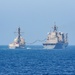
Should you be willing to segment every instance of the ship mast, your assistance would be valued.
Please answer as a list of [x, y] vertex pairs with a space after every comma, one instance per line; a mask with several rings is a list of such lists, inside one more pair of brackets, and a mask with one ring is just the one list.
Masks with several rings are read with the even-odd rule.
[[59, 33], [57, 33], [58, 27], [56, 26], [56, 22], [54, 22], [53, 33], [54, 31], [59, 42], [59, 38], [57, 34]]
[[56, 32], [57, 32], [58, 27], [56, 26], [56, 22], [54, 22], [54, 24], [53, 31]]
[[68, 33], [66, 33], [66, 42], [68, 42]]
[[20, 38], [21, 34], [20, 33], [20, 26], [18, 29], [18, 43], [20, 43]]

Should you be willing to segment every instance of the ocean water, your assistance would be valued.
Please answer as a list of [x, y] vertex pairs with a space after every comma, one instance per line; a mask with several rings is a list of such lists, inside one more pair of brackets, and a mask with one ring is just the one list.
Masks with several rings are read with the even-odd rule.
[[75, 46], [69, 46], [68, 48], [59, 50], [55, 49], [57, 50], [47, 50], [42, 48], [44, 47], [40, 46], [26, 46], [26, 49], [9, 49], [8, 46], [0, 46], [0, 75], [51, 75], [53, 74], [58, 75], [56, 74], [60, 75], [65, 74], [70, 75], [74, 74], [75, 75]]

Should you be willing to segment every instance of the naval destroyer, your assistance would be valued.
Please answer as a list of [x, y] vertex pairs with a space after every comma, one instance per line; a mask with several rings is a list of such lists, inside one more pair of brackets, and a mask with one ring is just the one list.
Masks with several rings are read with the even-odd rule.
[[45, 42], [46, 43], [43, 43], [44, 48], [47, 49], [62, 49], [67, 47], [68, 45], [68, 34], [66, 33], [65, 35], [63, 32], [59, 32], [58, 29], [59, 28], [55, 25], [54, 24], [53, 31], [49, 32], [48, 36]]
[[21, 36], [20, 27], [18, 29], [18, 33], [17, 31], [18, 35], [10, 45], [9, 43], [9, 48], [14, 48], [12, 49], [19, 48], [25, 48], [25, 41], [23, 37]]

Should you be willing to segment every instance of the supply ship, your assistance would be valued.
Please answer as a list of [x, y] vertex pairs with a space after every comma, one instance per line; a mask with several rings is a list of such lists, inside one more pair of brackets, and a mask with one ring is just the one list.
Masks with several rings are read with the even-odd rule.
[[55, 25], [54, 24], [53, 31], [49, 32], [48, 36], [45, 42], [46, 43], [43, 43], [44, 48], [47, 49], [62, 49], [67, 47], [68, 45], [68, 34], [66, 33], [65, 35], [63, 32], [59, 32], [58, 29], [59, 28]]
[[18, 35], [10, 45], [9, 43], [9, 48], [14, 48], [12, 49], [19, 48], [25, 48], [25, 41], [23, 37], [21, 36], [20, 27], [18, 29], [18, 33], [17, 31]]

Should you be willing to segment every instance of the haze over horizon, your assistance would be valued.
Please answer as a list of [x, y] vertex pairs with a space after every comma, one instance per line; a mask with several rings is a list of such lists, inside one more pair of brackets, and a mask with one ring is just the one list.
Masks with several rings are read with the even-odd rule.
[[[75, 29], [75, 0], [0, 0], [0, 45], [7, 45], [12, 42], [13, 42], [13, 41], [17, 35], [18, 34], [14, 34], [14, 32], [18, 29], [16, 28], [21, 27], [21, 31], [25, 33], [22, 33], [22, 36], [26, 39], [24, 40], [28, 43], [31, 43], [35, 41], [36, 40], [42, 40], [47, 37], [47, 33], [51, 30], [53, 29], [51, 28], [54, 24], [55, 21], [56, 23], [56, 25], [60, 28], [57, 30], [64, 32], [64, 33], [68, 33], [68, 38], [70, 46], [71, 45], [75, 45], [75, 40], [74, 42], [75, 36], [75, 31], [74, 33]], [[42, 42], [38, 42], [34, 44], [38, 45], [36, 44], [42, 45]]]

